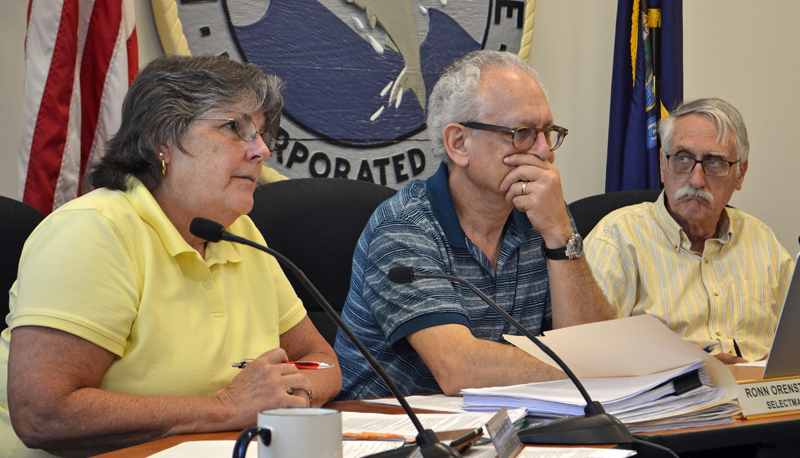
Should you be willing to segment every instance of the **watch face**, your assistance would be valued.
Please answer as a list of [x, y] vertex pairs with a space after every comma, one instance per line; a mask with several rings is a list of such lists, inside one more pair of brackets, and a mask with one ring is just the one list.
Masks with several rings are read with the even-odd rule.
[[570, 259], [577, 258], [581, 256], [583, 252], [583, 248], [582, 239], [579, 234], [573, 234], [570, 238], [567, 244], [567, 253]]

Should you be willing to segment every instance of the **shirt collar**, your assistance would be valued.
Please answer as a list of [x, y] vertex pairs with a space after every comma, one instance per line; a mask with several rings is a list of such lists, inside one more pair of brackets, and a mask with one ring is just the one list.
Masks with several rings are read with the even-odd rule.
[[719, 225], [719, 239], [722, 244], [726, 244], [730, 241], [733, 234], [731, 228], [730, 219], [726, 208], [723, 208]]
[[[436, 172], [426, 180], [426, 184], [433, 213], [443, 230], [451, 246], [463, 248], [467, 248], [466, 236], [460, 224], [453, 202], [448, 182], [448, 172], [446, 163], [442, 162]], [[513, 223], [522, 235], [533, 227], [526, 215], [515, 208], [512, 212], [506, 225], [506, 229]]]
[[[125, 194], [132, 206], [142, 219], [155, 230], [170, 255], [175, 257], [182, 253], [195, 253], [199, 258], [199, 253], [191, 247], [168, 218], [150, 192], [142, 182], [133, 176], [129, 176], [126, 183], [128, 189]], [[209, 266], [217, 263], [234, 262], [241, 262], [242, 258], [230, 242], [222, 241], [216, 243], [209, 243], [206, 247], [206, 262]]]
[[[665, 193], [663, 190], [656, 202], [656, 219], [657, 223], [667, 236], [671, 246], [675, 249], [682, 247], [687, 250], [691, 250], [691, 243], [688, 237], [666, 208], [666, 198]], [[718, 238], [713, 240], [719, 240], [723, 245], [730, 241], [732, 234], [730, 230], [730, 220], [726, 209], [722, 209], [721, 220], [719, 224], [719, 234]]]

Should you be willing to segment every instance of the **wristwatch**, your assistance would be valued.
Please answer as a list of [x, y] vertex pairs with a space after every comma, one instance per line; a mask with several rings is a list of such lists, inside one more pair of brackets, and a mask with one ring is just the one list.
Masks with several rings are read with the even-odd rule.
[[543, 242], [542, 245], [543, 255], [548, 259], [555, 260], [577, 259], [583, 254], [583, 243], [582, 238], [578, 233], [573, 233], [569, 238], [565, 246], [551, 249], [547, 248]]

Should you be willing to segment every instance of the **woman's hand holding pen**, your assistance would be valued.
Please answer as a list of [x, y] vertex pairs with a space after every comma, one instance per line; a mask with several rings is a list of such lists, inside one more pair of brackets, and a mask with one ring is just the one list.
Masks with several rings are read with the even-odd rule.
[[285, 351], [279, 347], [263, 354], [251, 362], [234, 377], [229, 386], [217, 393], [217, 397], [230, 411], [242, 428], [254, 425], [258, 411], [266, 409], [284, 407], [308, 407], [308, 397], [307, 392], [312, 388], [309, 380], [292, 364], [283, 364], [289, 361]]

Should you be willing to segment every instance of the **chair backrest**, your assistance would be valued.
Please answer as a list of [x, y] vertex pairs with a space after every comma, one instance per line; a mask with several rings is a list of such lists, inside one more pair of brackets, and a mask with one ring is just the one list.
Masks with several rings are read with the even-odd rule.
[[645, 202], [655, 202], [661, 192], [660, 190], [635, 190], [631, 191], [623, 191], [601, 194], [580, 199], [570, 204], [569, 208], [578, 229], [579, 234], [585, 238], [600, 220], [609, 213], [619, 208]]
[[[396, 190], [370, 182], [342, 179], [302, 178], [276, 182], [265, 185], [255, 191], [253, 209], [249, 215], [264, 237], [268, 245], [287, 257], [301, 269], [336, 311], [341, 313], [349, 290], [353, 256], [357, 242], [371, 215], [381, 203], [395, 194]], [[284, 269], [289, 280], [306, 307], [309, 317], [326, 340], [333, 345], [337, 329], [335, 324], [293, 275]]]
[[33, 207], [22, 202], [0, 195], [0, 232], [2, 236], [0, 240], [0, 329], [5, 327], [3, 323], [9, 311], [8, 298], [8, 292], [16, 279], [19, 260], [23, 246], [28, 237], [35, 227], [44, 219], [45, 215]]

